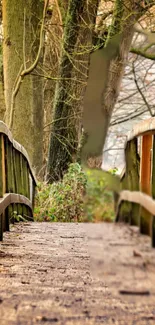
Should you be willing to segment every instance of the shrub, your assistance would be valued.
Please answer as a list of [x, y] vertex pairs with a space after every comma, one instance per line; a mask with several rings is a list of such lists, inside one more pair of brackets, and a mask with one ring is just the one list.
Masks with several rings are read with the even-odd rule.
[[90, 169], [86, 171], [87, 180], [87, 184], [85, 202], [85, 212], [83, 220], [85, 222], [92, 222], [109, 221], [113, 221], [114, 219], [114, 209], [113, 194], [112, 192], [108, 190], [108, 185], [104, 177], [103, 176], [101, 171], [93, 169]]
[[42, 183], [38, 183], [38, 192], [36, 196], [36, 201], [34, 215], [37, 221], [71, 222], [72, 221], [85, 222], [112, 221], [114, 217], [113, 204], [113, 197], [112, 192], [108, 191], [106, 182], [101, 173], [94, 169], [90, 170], [83, 171], [81, 167], [78, 163], [70, 164], [68, 171], [64, 176], [63, 180], [49, 185]]
[[50, 184], [52, 185], [39, 184], [38, 191], [36, 198], [35, 219], [40, 220], [65, 222], [74, 221], [81, 221], [83, 214], [84, 207], [83, 204], [83, 198], [86, 186], [86, 174], [82, 171], [81, 167], [78, 163], [70, 164], [68, 171], [64, 176], [63, 180], [56, 183]]

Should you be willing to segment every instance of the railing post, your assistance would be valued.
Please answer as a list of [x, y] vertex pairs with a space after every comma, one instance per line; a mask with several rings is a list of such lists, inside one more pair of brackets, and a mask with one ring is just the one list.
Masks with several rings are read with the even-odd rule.
[[[121, 180], [122, 186], [122, 190], [131, 190], [131, 191], [135, 190], [139, 190], [139, 159], [137, 147], [138, 147], [137, 142], [137, 138], [135, 138], [127, 142], [125, 150], [126, 170], [123, 179]], [[139, 207], [137, 204], [129, 202], [125, 201], [127, 202], [122, 202], [120, 205], [119, 212], [119, 216], [117, 216], [117, 220], [127, 222], [131, 224], [132, 225], [139, 225]]]
[[[28, 177], [29, 179], [29, 175], [28, 171], [29, 167], [27, 162], [23, 156], [21, 156], [21, 160], [22, 176], [23, 192], [22, 194], [28, 198], [29, 198], [29, 182]], [[26, 217], [26, 218], [31, 220], [32, 218], [31, 214], [30, 213], [30, 209], [27, 207], [23, 205], [23, 216]]]
[[[4, 139], [4, 135], [2, 134], [0, 134], [0, 197], [2, 198], [6, 191], [6, 177], [5, 160], [5, 152]], [[0, 215], [0, 240], [3, 240], [3, 231], [5, 230], [4, 215], [5, 212], [2, 212], [4, 213]]]
[[[152, 196], [154, 200], [155, 198], [155, 135], [153, 135], [153, 142], [152, 157], [152, 181], [151, 179], [152, 183]], [[152, 218], [152, 226], [151, 233], [152, 247], [155, 247], [155, 215], [153, 215]]]
[[[22, 182], [21, 175], [20, 158], [20, 153], [18, 151], [14, 150], [13, 151], [13, 164], [14, 168], [15, 184], [15, 192], [18, 194], [22, 194]], [[22, 205], [20, 204], [18, 204], [17, 207], [17, 211], [18, 215], [22, 215], [23, 213], [22, 209]]]
[[[117, 214], [116, 217], [116, 222], [125, 222], [129, 223], [130, 221], [130, 206], [131, 206], [130, 202], [123, 202], [125, 201], [121, 202], [119, 208], [118, 206], [118, 210], [116, 209]], [[127, 189], [127, 178], [126, 171], [121, 180], [121, 190], [123, 190]]]
[[[128, 184], [128, 190], [133, 191], [139, 191], [139, 175], [140, 159], [138, 153], [138, 139], [135, 137], [127, 143], [126, 158], [126, 169], [128, 180], [127, 178]], [[130, 224], [133, 225], [139, 226], [140, 222], [140, 212], [139, 205], [135, 203], [131, 203], [131, 207]]]
[[[12, 143], [11, 144], [7, 137], [6, 136], [5, 141], [6, 159], [6, 192], [9, 193], [14, 193], [15, 191], [14, 177], [13, 168], [13, 148]], [[13, 203], [12, 205], [10, 204], [7, 208], [5, 213], [6, 225], [6, 230], [9, 231], [9, 228], [10, 220], [13, 224], [14, 222], [14, 218], [13, 214], [14, 208]]]
[[[152, 154], [152, 134], [150, 133], [142, 136], [141, 152], [140, 171], [140, 190], [146, 194], [151, 195], [151, 174]], [[142, 234], [151, 235], [151, 214], [143, 208], [141, 208], [140, 219], [140, 231]]]

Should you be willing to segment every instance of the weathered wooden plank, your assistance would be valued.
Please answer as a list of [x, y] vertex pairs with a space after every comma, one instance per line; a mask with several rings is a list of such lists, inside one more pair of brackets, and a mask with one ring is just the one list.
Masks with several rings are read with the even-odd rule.
[[30, 200], [30, 178], [28, 164], [27, 167], [26, 174], [27, 184], [27, 188], [28, 194], [27, 196]]
[[[139, 159], [137, 151], [137, 139], [135, 138], [134, 140], [128, 141], [126, 145], [125, 152], [126, 168], [125, 173], [121, 181], [122, 185], [122, 190], [139, 190]], [[139, 225], [139, 208], [136, 204], [130, 202], [130, 201], [124, 202], [122, 200], [118, 213], [116, 220], [127, 222], [133, 225]]]
[[[13, 170], [14, 174], [15, 186], [15, 193], [19, 194], [17, 193], [19, 193], [19, 189], [18, 176], [18, 169], [16, 163], [16, 155], [17, 153], [15, 149], [13, 149]], [[21, 212], [21, 208], [19, 208], [18, 203], [16, 206], [17, 210], [17, 214], [20, 214]]]
[[143, 134], [151, 133], [152, 135], [152, 131], [155, 131], [155, 118], [153, 117], [154, 118], [150, 118], [145, 120], [141, 122], [136, 124], [128, 134], [127, 142], [128, 141], [129, 141], [135, 137], [145, 135]]
[[30, 200], [26, 197], [25, 196], [14, 193], [8, 193], [6, 194], [5, 194], [3, 198], [0, 199], [0, 214], [3, 213], [4, 210], [11, 204], [20, 204], [20, 205], [24, 204], [30, 208], [31, 210], [32, 208], [32, 204]]
[[3, 182], [2, 167], [2, 139], [3, 135], [1, 133], [0, 135], [0, 197], [3, 197]]
[[3, 190], [3, 194], [6, 193], [6, 172], [5, 157], [5, 150], [4, 139], [4, 135], [2, 135], [2, 178]]
[[[138, 153], [138, 140], [139, 139], [135, 138], [133, 139], [127, 143], [126, 152], [126, 172], [127, 176], [128, 188], [130, 191], [139, 191], [139, 175], [140, 163], [140, 159]], [[131, 203], [130, 210], [131, 208], [130, 217], [130, 224], [139, 226], [140, 222], [140, 211], [139, 206], [135, 203]]]
[[27, 170], [28, 166], [27, 162], [23, 156], [22, 159], [22, 170], [23, 186], [23, 196], [24, 194], [27, 198], [28, 196], [28, 190], [27, 175]]
[[5, 231], [9, 231], [10, 229], [10, 224], [12, 216], [13, 210], [12, 205], [9, 205], [5, 210], [3, 217], [4, 217]]
[[[140, 174], [140, 190], [144, 193], [151, 195], [151, 174], [152, 154], [152, 134], [147, 134], [142, 137], [141, 152]], [[151, 235], [151, 220], [152, 216], [151, 215], [146, 209], [142, 208], [140, 214], [140, 231], [142, 234]]]
[[[116, 213], [116, 217], [115, 221], [118, 222], [125, 222], [129, 223], [130, 222], [131, 210], [131, 203], [129, 202], [125, 202], [125, 200], [121, 200], [119, 199], [117, 203]], [[121, 181], [121, 188], [122, 190], [126, 190], [128, 188], [128, 184], [127, 180], [126, 173], [125, 173], [122, 178]]]
[[[23, 155], [22, 157], [22, 172], [23, 188], [23, 195], [27, 197], [29, 197], [29, 189], [28, 174], [29, 166], [27, 162], [27, 161]], [[29, 208], [27, 206], [23, 205], [23, 217], [27, 219], [28, 220], [30, 219], [30, 215]]]
[[4, 240], [3, 239], [3, 217], [1, 213], [0, 215], [0, 241]]
[[[2, 135], [2, 176], [3, 192], [3, 197], [6, 192], [6, 161], [5, 156], [6, 158], [5, 140], [5, 137], [6, 136]], [[9, 230], [8, 222], [6, 222], [5, 217], [5, 210], [4, 208], [1, 214], [2, 214], [2, 225], [3, 231], [5, 231]]]
[[13, 141], [13, 145], [15, 149], [21, 153], [22, 153], [23, 157], [24, 155], [26, 159], [29, 167], [30, 174], [31, 174], [33, 179], [34, 179], [35, 184], [37, 184], [37, 181], [32, 168], [29, 158], [28, 154], [24, 147], [16, 141], [14, 139]]
[[[21, 164], [20, 155], [21, 155], [19, 151], [13, 150], [13, 163], [15, 179], [15, 192], [18, 194], [22, 194], [22, 185], [21, 168]], [[22, 205], [18, 204], [17, 207], [17, 214], [22, 215], [23, 213]], [[15, 201], [14, 203], [16, 203]]]
[[0, 133], [6, 135], [11, 143], [12, 143], [15, 149], [22, 153], [22, 155], [24, 155], [28, 163], [30, 171], [31, 174], [33, 179], [34, 179], [35, 184], [37, 184], [37, 181], [31, 165], [28, 154], [24, 147], [17, 142], [18, 141], [13, 140], [12, 134], [8, 127], [7, 126], [3, 121], [0, 121]]
[[8, 139], [6, 138], [5, 137], [5, 142], [6, 158], [6, 192], [9, 193], [13, 192], [13, 179], [12, 170], [11, 165], [12, 167], [11, 154], [11, 146]]
[[[15, 187], [14, 180], [13, 165], [12, 148], [12, 143], [6, 137], [5, 141], [6, 157], [6, 192], [9, 193], [14, 192]], [[13, 218], [13, 205], [9, 205], [6, 210], [5, 213], [5, 220], [7, 231], [9, 231], [9, 223], [12, 222]]]
[[155, 200], [152, 199], [152, 197], [146, 194], [139, 191], [134, 191], [124, 190], [122, 191], [121, 191], [118, 203], [118, 205], [121, 204], [122, 201], [126, 201], [133, 202], [139, 204], [146, 209], [149, 213], [154, 215], [155, 213]]
[[[152, 157], [152, 181], [151, 179], [152, 185], [152, 196], [154, 200], [155, 198], [155, 135], [153, 135], [153, 142]], [[152, 243], [152, 247], [155, 247], [155, 214], [153, 214], [152, 217], [152, 227], [151, 231], [152, 231], [151, 235]]]

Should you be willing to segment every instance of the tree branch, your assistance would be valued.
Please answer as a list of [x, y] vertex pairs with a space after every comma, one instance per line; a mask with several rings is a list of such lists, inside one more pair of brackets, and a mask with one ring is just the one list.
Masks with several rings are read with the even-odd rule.
[[142, 91], [141, 90], [141, 89], [138, 84], [138, 82], [136, 76], [134, 65], [134, 61], [132, 65], [132, 66], [134, 78], [134, 82], [135, 82], [137, 89], [141, 96], [149, 112], [152, 118], [154, 116], [152, 112], [151, 108], [144, 95]]
[[131, 48], [130, 51], [130, 52], [141, 56], [147, 59], [154, 60], [155, 60], [155, 54], [148, 53], [147, 54], [145, 50], [143, 50], [135, 48]]

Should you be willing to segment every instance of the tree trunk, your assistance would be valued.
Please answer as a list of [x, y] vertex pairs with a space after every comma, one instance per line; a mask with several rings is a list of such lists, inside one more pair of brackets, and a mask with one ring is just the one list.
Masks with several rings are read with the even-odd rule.
[[119, 0], [116, 0], [115, 4], [113, 20], [110, 28], [108, 38], [105, 46], [107, 46], [111, 39], [111, 38], [120, 34], [119, 48], [116, 56], [110, 61], [108, 71], [107, 79], [105, 88], [102, 94], [102, 100], [101, 107], [105, 122], [104, 125], [104, 129], [103, 146], [105, 141], [106, 136], [110, 122], [111, 116], [119, 94], [121, 82], [124, 74], [124, 70], [128, 55], [134, 33], [133, 26], [136, 21], [136, 15], [135, 13], [136, 9], [135, 0], [127, 0], [123, 1]]
[[[4, 90], [3, 69], [3, 51], [2, 40], [0, 40], [0, 120], [3, 120], [4, 122], [5, 109], [6, 111], [5, 105]], [[0, 25], [2, 25], [2, 7], [1, 9], [2, 4], [0, 2]]]
[[[3, 20], [4, 36], [3, 53], [4, 75], [5, 100], [6, 104], [6, 123], [9, 124], [10, 117], [11, 99], [12, 93], [17, 76], [21, 68], [22, 64], [29, 68], [34, 61], [38, 52], [41, 20], [43, 13], [43, 2], [34, 0], [25, 1], [23, 0], [3, 0]], [[15, 99], [15, 108], [12, 131], [14, 138], [22, 144], [28, 152], [32, 164], [38, 172], [42, 166], [43, 119], [42, 90], [42, 80], [37, 75], [37, 68], [33, 71], [33, 75], [29, 75], [25, 76]], [[42, 61], [42, 57], [39, 62], [40, 64]]]
[[[77, 44], [82, 19], [80, 18], [85, 14], [84, 11], [86, 9], [87, 1], [85, 0], [80, 1], [76, 0], [70, 0], [65, 24], [64, 36], [63, 40], [61, 58], [59, 76], [60, 80], [57, 84], [55, 93], [54, 110], [54, 118], [50, 141], [48, 161], [47, 172], [47, 178], [48, 182], [56, 181], [62, 178], [64, 173], [67, 169], [69, 164], [76, 159], [78, 144], [77, 116], [76, 106], [75, 102], [76, 102], [74, 87], [73, 88], [74, 83], [72, 80], [75, 76], [74, 69], [76, 69], [76, 65], [74, 63], [76, 42]], [[87, 76], [85, 74], [85, 81]], [[87, 42], [87, 39], [84, 41]]]
[[[46, 39], [44, 55], [44, 61], [43, 66], [45, 78], [44, 85], [44, 157], [43, 155], [44, 166], [46, 166], [48, 153], [50, 133], [51, 129], [51, 122], [53, 118], [53, 110], [54, 94], [55, 90], [56, 82], [58, 75], [59, 62], [62, 39], [63, 29], [61, 21], [61, 14], [59, 7], [53, 7], [52, 12], [50, 16], [48, 16], [48, 20], [46, 24]], [[45, 173], [45, 167], [44, 170]]]
[[93, 53], [92, 53], [90, 65], [90, 70], [88, 84], [85, 96], [84, 111], [84, 115], [83, 122], [87, 137], [87, 140], [82, 151], [82, 157], [85, 162], [88, 156], [100, 156], [102, 153], [113, 110], [115, 105], [120, 91], [120, 87], [123, 76], [126, 63], [134, 32], [134, 28], [133, 27], [140, 14], [139, 9], [135, 0], [116, 0], [113, 15], [112, 21], [104, 48], [101, 48]]

